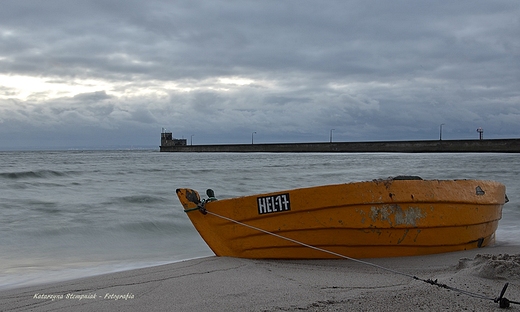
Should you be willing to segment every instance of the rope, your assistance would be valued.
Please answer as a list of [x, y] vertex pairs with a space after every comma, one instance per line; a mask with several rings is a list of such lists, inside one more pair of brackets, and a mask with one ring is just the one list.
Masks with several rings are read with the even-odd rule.
[[353, 261], [372, 266], [397, 274], [403, 275], [411, 278], [418, 279], [418, 278], [412, 275], [387, 268], [372, 263], [357, 259], [346, 256], [338, 253], [323, 249], [315, 246], [309, 245], [305, 243], [274, 233], [240, 222], [224, 216], [219, 215], [215, 213], [206, 210], [207, 213], [234, 223], [253, 229], [261, 232], [267, 234], [289, 241], [315, 250], [331, 254], [332, 255]]
[[370, 266], [396, 274], [401, 275], [433, 285], [460, 293], [472, 297], [486, 300], [490, 300], [500, 305], [500, 308], [508, 308], [511, 303], [520, 304], [520, 302], [511, 301], [503, 297], [509, 283], [505, 285], [499, 297], [495, 298], [488, 297], [483, 295], [460, 289], [440, 283], [436, 280], [428, 279], [423, 279], [416, 276], [388, 268], [369, 262], [350, 257], [331, 251], [307, 244], [263, 229], [229, 218], [207, 210], [204, 206], [205, 202], [204, 202], [196, 208], [190, 209], [190, 211], [195, 210], [201, 210], [202, 213], [211, 215], [254, 230], [283, 239], [308, 248], [333, 255], [345, 259]]
[[200, 210], [203, 208], [198, 206], [197, 207], [188, 209], [184, 209], [184, 213], [185, 211], [186, 213], [198, 210]]

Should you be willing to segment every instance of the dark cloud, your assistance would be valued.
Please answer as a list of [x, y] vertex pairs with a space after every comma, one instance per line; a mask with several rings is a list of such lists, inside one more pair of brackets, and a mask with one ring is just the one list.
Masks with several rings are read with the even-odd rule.
[[33, 144], [63, 148], [76, 146], [145, 145], [155, 146], [161, 128], [168, 128], [178, 137], [194, 137], [197, 143], [245, 143], [256, 130], [258, 142], [327, 141], [332, 128], [336, 140], [397, 140], [438, 138], [439, 124], [444, 123], [444, 139], [477, 138], [476, 127], [483, 127], [487, 138], [519, 137], [520, 115], [520, 4], [516, 1], [459, 1], [442, 3], [409, 1], [159, 1], [110, 0], [56, 1], [7, 0], [2, 3], [0, 33], [0, 148], [8, 149]]

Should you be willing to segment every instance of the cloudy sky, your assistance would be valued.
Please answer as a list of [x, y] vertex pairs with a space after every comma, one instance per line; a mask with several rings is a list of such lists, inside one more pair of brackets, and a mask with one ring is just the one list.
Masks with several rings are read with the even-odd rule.
[[478, 139], [477, 127], [484, 128], [484, 138], [520, 138], [520, 1], [411, 1], [243, 0], [120, 0], [3, 0], [0, 12], [0, 149], [49, 148], [158, 147], [162, 127], [172, 132], [174, 137], [193, 140], [193, 144], [248, 143], [255, 131], [255, 143], [292, 142], [327, 142], [332, 128], [334, 141], [437, 140], [443, 123], [443, 139]]

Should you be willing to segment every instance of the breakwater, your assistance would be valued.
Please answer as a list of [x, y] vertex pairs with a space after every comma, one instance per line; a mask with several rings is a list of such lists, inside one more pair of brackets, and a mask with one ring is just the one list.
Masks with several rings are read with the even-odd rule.
[[249, 153], [260, 152], [283, 153], [318, 153], [322, 152], [331, 153], [389, 152], [404, 153], [462, 153], [466, 152], [511, 153], [520, 153], [520, 139], [484, 139], [482, 140], [434, 140], [412, 141], [391, 141], [357, 142], [289, 143], [247, 144], [226, 144], [204, 145], [175, 145], [163, 140], [160, 147], [160, 152], [232, 152]]

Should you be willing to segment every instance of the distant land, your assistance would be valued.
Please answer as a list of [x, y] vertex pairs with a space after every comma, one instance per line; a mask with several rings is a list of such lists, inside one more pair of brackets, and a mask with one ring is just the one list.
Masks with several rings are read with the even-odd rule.
[[261, 144], [226, 144], [204, 145], [187, 145], [185, 139], [172, 139], [170, 135], [165, 137], [163, 132], [161, 139], [160, 152], [225, 152], [248, 153], [260, 152], [281, 153], [368, 153], [376, 153], [381, 152], [388, 153], [392, 152], [399, 153], [520, 153], [520, 139], [489, 139], [467, 140], [434, 140], [412, 141], [386, 141], [364, 142], [332, 142], [310, 143], [283, 143]]

